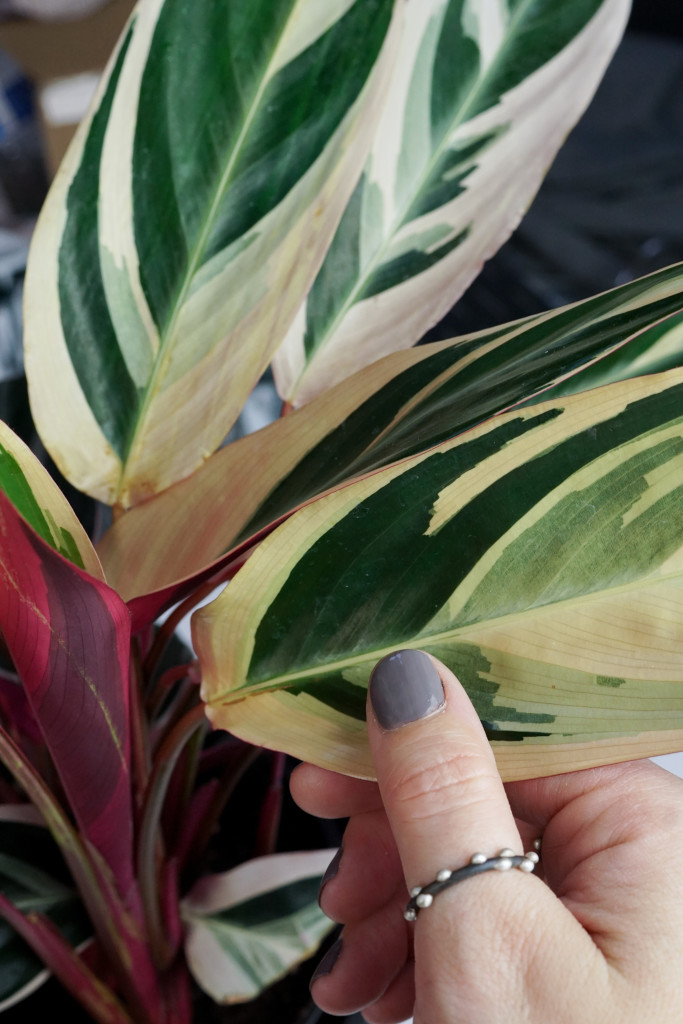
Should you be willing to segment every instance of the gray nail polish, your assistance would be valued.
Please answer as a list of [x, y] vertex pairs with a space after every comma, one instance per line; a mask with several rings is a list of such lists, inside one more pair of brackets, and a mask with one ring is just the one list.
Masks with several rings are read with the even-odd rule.
[[372, 708], [381, 727], [386, 730], [392, 730], [430, 715], [445, 704], [445, 696], [441, 681], [432, 661], [424, 652], [409, 649], [395, 652], [381, 660], [373, 671], [369, 686]]
[[343, 847], [340, 847], [329, 864], [321, 880], [318, 897], [319, 899], [326, 884], [334, 878], [338, 873]]
[[316, 968], [311, 978], [311, 985], [319, 978], [327, 975], [331, 973], [338, 959], [342, 949], [342, 940], [338, 939], [329, 949]]

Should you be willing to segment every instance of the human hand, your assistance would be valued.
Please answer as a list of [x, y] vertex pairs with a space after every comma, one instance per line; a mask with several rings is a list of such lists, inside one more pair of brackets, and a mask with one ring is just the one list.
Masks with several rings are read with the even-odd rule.
[[[488, 742], [471, 703], [451, 672], [422, 652], [402, 651], [380, 661], [371, 681], [367, 724], [378, 784], [348, 778], [302, 764], [292, 775], [292, 795], [305, 810], [322, 817], [349, 817], [341, 853], [331, 865], [321, 890], [321, 907], [344, 927], [341, 938], [320, 965], [311, 985], [317, 1005], [334, 1015], [362, 1011], [369, 1024], [392, 1024], [414, 1015], [415, 1024], [674, 1024], [683, 1021], [681, 978], [683, 971], [683, 782], [649, 762], [635, 762], [502, 786]], [[476, 851], [493, 857], [500, 849], [529, 850], [542, 834], [542, 878], [519, 871], [488, 871], [440, 892], [412, 926], [403, 919], [409, 888], [433, 881], [441, 868], [461, 868]]]

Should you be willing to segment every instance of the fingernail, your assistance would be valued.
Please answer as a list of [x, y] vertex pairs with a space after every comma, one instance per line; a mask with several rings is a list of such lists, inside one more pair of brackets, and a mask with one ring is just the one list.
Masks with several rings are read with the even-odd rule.
[[395, 652], [381, 660], [373, 671], [369, 686], [372, 708], [381, 727], [386, 730], [392, 730], [426, 717], [441, 708], [445, 702], [443, 686], [433, 662], [424, 652], [410, 649]]
[[337, 875], [342, 854], [343, 847], [340, 847], [329, 864], [321, 880], [318, 896], [319, 901], [325, 885]]
[[342, 940], [338, 939], [329, 949], [316, 968], [311, 980], [311, 985], [322, 976], [329, 975], [332, 971], [338, 959], [342, 949]]

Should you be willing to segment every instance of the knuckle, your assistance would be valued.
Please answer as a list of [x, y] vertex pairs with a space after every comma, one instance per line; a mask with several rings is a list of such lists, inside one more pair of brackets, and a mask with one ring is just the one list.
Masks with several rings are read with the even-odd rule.
[[492, 786], [500, 787], [500, 781], [493, 766], [476, 753], [443, 751], [438, 757], [433, 757], [426, 763], [415, 763], [411, 760], [396, 770], [390, 779], [388, 789], [391, 801], [398, 812], [416, 821], [436, 816], [451, 807], [467, 808], [484, 803], [489, 800]]

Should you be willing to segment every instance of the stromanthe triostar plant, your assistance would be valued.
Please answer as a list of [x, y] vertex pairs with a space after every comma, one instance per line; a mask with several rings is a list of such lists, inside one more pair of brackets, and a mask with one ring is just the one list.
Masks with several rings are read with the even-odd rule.
[[[50, 969], [96, 1021], [108, 1024], [190, 1024], [198, 985], [218, 1001], [248, 1001], [314, 951], [331, 926], [316, 907], [315, 891], [330, 852], [275, 853], [283, 751], [359, 776], [372, 774], [363, 720], [368, 675], [380, 655], [417, 644], [453, 667], [475, 703], [506, 778], [544, 774], [679, 748], [683, 720], [683, 267], [671, 267], [575, 305], [470, 336], [414, 348], [518, 223], [565, 134], [584, 111], [629, 16], [627, 0], [164, 0], [142, 0], [131, 17], [51, 190], [35, 232], [26, 282], [26, 363], [33, 414], [45, 446], [71, 483], [114, 508], [113, 522], [95, 548], [60, 492], [28, 449], [5, 426], [0, 431], [0, 625], [8, 657], [0, 677], [0, 756], [6, 771], [0, 833], [0, 1010], [30, 993]], [[230, 796], [261, 748], [270, 748], [272, 782], [253, 839], [231, 815]], [[283, 417], [260, 432], [220, 446], [268, 364], [283, 401]], [[193, 614], [194, 651], [172, 662], [174, 626], [219, 583], [231, 580], [220, 597]], [[254, 857], [228, 872], [209, 873], [207, 849], [228, 849], [238, 833]]]

